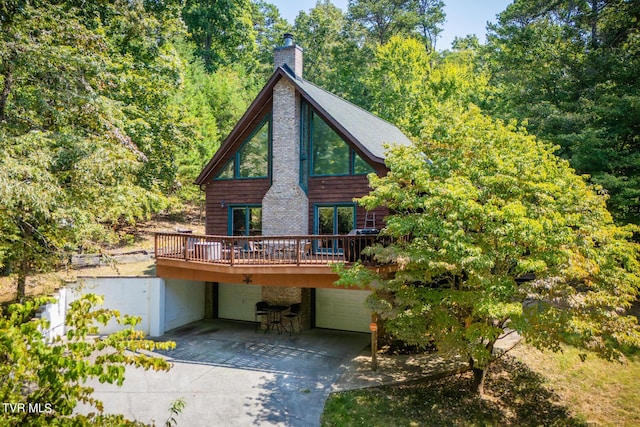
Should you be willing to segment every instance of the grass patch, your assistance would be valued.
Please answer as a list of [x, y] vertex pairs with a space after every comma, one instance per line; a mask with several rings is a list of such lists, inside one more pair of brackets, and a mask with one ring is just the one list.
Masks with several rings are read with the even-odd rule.
[[640, 355], [631, 353], [625, 363], [607, 362], [590, 353], [584, 363], [579, 360], [579, 351], [570, 347], [563, 347], [562, 353], [543, 353], [529, 346], [519, 346], [513, 351], [514, 357], [530, 366], [532, 370], [545, 376], [549, 386], [559, 395], [561, 399], [571, 410], [594, 425], [609, 426], [640, 426], [640, 420]]
[[470, 392], [471, 374], [467, 373], [416, 385], [383, 387], [332, 394], [327, 401], [322, 419], [322, 426], [428, 426], [432, 425], [445, 426], [582, 426], [587, 425], [584, 418], [578, 415], [572, 415], [570, 409], [562, 402], [561, 397], [546, 386], [546, 379], [515, 358], [508, 356], [495, 362], [490, 371], [484, 388], [489, 397], [481, 398]]
[[565, 347], [562, 353], [543, 353], [525, 344], [521, 344], [504, 357], [493, 364], [486, 379], [485, 390], [488, 397], [481, 399], [470, 392], [471, 374], [467, 373], [415, 385], [380, 387], [332, 394], [327, 401], [322, 419], [322, 427], [362, 426], [612, 426], [640, 426], [640, 362], [640, 355], [631, 355], [625, 364], [607, 362], [590, 354], [583, 363], [576, 349]]

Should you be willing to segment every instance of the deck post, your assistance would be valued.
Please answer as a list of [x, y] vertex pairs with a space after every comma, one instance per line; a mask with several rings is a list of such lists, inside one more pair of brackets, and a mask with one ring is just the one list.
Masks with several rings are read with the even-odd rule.
[[179, 236], [182, 241], [182, 244], [184, 253], [184, 257], [185, 261], [188, 261], [188, 239], [184, 236]]

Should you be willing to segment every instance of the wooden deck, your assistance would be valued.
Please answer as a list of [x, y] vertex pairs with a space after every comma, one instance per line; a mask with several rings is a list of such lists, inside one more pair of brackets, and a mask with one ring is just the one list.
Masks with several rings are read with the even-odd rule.
[[363, 249], [375, 241], [376, 236], [317, 235], [295, 236], [216, 236], [179, 233], [158, 233], [155, 238], [156, 273], [160, 277], [214, 282], [253, 283], [264, 285], [310, 287], [332, 287], [338, 276], [331, 270], [331, 264], [341, 263], [349, 264], [366, 256], [362, 254]]

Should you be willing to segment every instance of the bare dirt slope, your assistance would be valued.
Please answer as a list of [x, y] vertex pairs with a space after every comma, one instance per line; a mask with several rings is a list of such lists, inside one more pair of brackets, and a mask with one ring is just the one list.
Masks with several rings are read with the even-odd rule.
[[[60, 288], [66, 282], [75, 281], [78, 276], [136, 276], [155, 275], [155, 262], [153, 257], [154, 245], [154, 234], [160, 232], [173, 232], [185, 230], [190, 230], [195, 234], [204, 234], [204, 219], [199, 213], [197, 209], [191, 209], [175, 214], [163, 214], [154, 216], [151, 220], [139, 223], [134, 227], [128, 227], [122, 230], [128, 243], [110, 247], [106, 246], [101, 249], [101, 253], [107, 255], [108, 265], [81, 267], [69, 265], [54, 272], [33, 275], [27, 279], [26, 293], [31, 296], [49, 294]], [[14, 276], [0, 277], [0, 302], [8, 302], [16, 299], [16, 282]], [[125, 254], [136, 254], [127, 258]]]

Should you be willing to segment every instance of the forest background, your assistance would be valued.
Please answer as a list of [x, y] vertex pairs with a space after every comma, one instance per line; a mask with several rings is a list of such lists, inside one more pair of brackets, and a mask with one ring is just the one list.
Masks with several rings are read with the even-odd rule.
[[65, 263], [70, 253], [93, 251], [105, 243], [124, 239], [123, 227], [147, 218], [153, 213], [202, 201], [202, 192], [192, 183], [273, 71], [272, 50], [281, 43], [283, 33], [292, 32], [305, 51], [304, 78], [399, 126], [409, 136], [419, 141], [444, 105], [477, 106], [487, 117], [516, 122], [532, 134], [559, 147], [556, 152], [609, 196], [608, 206], [618, 224], [640, 224], [640, 41], [640, 2], [625, 0], [556, 1], [516, 0], [489, 27], [484, 45], [473, 35], [456, 39], [448, 51], [435, 50], [445, 19], [443, 0], [350, 0], [346, 13], [327, 0], [298, 15], [293, 26], [283, 19], [275, 6], [263, 0], [201, 1], [102, 0], [91, 2], [71, 0], [8, 0], [0, 5], [0, 271], [18, 276], [18, 286], [30, 272], [44, 270]]

